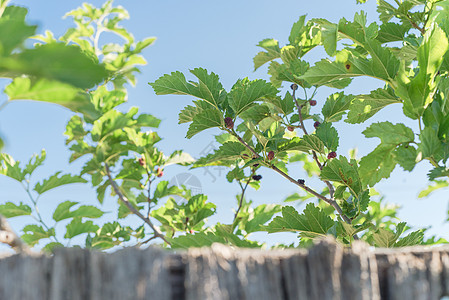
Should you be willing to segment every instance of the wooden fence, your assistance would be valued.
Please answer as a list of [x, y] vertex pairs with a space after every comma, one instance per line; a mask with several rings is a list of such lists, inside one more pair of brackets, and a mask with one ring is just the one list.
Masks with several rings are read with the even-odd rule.
[[292, 299], [342, 299], [438, 299], [449, 294], [449, 247], [438, 247], [434, 248], [414, 247], [398, 249], [372, 249], [362, 242], [355, 243], [351, 248], [345, 248], [328, 238], [319, 242], [311, 249], [266, 250], [236, 249], [217, 244], [211, 247], [177, 252], [153, 248], [143, 250], [128, 248], [110, 254], [80, 249], [61, 249], [52, 256], [19, 254], [0, 259], [0, 300], [43, 300], [151, 299], [159, 300], [226, 299], [239, 300]]

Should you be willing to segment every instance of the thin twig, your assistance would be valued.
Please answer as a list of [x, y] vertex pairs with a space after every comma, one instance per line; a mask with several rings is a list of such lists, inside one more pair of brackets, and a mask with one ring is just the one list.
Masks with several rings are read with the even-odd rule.
[[30, 249], [27, 244], [25, 244], [10, 226], [7, 220], [4, 216], [0, 215], [0, 243], [2, 243], [7, 244], [17, 252], [20, 253], [32, 253]]
[[239, 202], [239, 206], [235, 214], [233, 222], [234, 223], [237, 218], [237, 217], [242, 206], [245, 192], [251, 180], [251, 174], [250, 176], [246, 182], [245, 186], [243, 188], [242, 185], [239, 183], [242, 190], [242, 192], [241, 197]]
[[[303, 105], [299, 105], [299, 104], [296, 98], [295, 93], [296, 89], [293, 89], [293, 91], [292, 96], [298, 110], [298, 113], [301, 127], [305, 135], [309, 135], [304, 124], [302, 115], [302, 111]], [[333, 185], [330, 182], [325, 180], [324, 183], [328, 186], [330, 197], [333, 201], [334, 192], [335, 192]], [[320, 162], [316, 153], [313, 149], [312, 151], [312, 156], [320, 170], [322, 170], [323, 166]], [[313, 96], [315, 93], [314, 91]]]
[[106, 174], [111, 185], [114, 191], [118, 196], [120, 200], [124, 203], [131, 212], [136, 215], [146, 223], [148, 224], [153, 231], [154, 232], [154, 236], [159, 237], [165, 242], [169, 245], [171, 245], [171, 243], [167, 241], [160, 229], [155, 225], [154, 225], [150, 219], [142, 215], [129, 201], [122, 193], [117, 185], [117, 184], [113, 179], [111, 175], [109, 167], [107, 163], [105, 163]]
[[[346, 223], [351, 224], [351, 220], [344, 214], [341, 208], [335, 200], [327, 198], [307, 186], [303, 184], [301, 184], [296, 180], [291, 177], [275, 166], [271, 165], [270, 167], [275, 171], [284, 177], [304, 190], [310, 193], [320, 199], [326, 202], [335, 208], [339, 215], [344, 219]], [[242, 144], [254, 154], [257, 159], [261, 156], [250, 146], [239, 136], [234, 132], [230, 131]]]

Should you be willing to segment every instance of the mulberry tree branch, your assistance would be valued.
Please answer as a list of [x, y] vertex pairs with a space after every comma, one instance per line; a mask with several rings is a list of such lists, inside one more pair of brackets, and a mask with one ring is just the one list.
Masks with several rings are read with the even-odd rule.
[[105, 163], [105, 166], [106, 174], [111, 185], [114, 191], [118, 196], [120, 200], [132, 213], [136, 215], [141, 219], [147, 224], [148, 224], [153, 231], [154, 232], [154, 236], [157, 237], [161, 238], [163, 241], [169, 245], [171, 245], [171, 244], [165, 237], [161, 231], [158, 226], [154, 225], [150, 219], [142, 215], [129, 201], [123, 194], [120, 190], [117, 184], [113, 179], [111, 175], [110, 169], [107, 163]]

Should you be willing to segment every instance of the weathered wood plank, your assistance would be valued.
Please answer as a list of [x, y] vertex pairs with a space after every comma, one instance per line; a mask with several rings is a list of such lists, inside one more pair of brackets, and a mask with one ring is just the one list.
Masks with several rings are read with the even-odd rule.
[[215, 243], [211, 248], [191, 249], [187, 251], [174, 252], [152, 247], [145, 249], [128, 248], [112, 253], [103, 253], [80, 249], [60, 249], [51, 257], [40, 254], [19, 254], [0, 258], [0, 299], [15, 300], [53, 300], [154, 299], [161, 300], [228, 299], [232, 300], [245, 299], [267, 300], [272, 299], [288, 300], [299, 299], [360, 299], [364, 300], [373, 299], [438, 299], [449, 294], [449, 247], [434, 248], [414, 247], [399, 249], [373, 249], [361, 242], [354, 243], [351, 249], [344, 247], [327, 237], [310, 249], [269, 250], [237, 249]]

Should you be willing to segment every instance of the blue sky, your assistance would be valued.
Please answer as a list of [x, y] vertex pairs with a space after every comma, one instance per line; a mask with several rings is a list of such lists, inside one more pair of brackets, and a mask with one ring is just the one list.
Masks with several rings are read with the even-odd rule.
[[[368, 14], [369, 20], [373, 21], [377, 16], [374, 0], [365, 5], [356, 5], [355, 0], [277, 1], [260, 0], [236, 1], [177, 1], [115, 1], [115, 5], [122, 5], [129, 11], [131, 18], [123, 24], [138, 40], [150, 36], [157, 36], [157, 42], [143, 52], [149, 63], [143, 67], [136, 88], [130, 88], [129, 103], [121, 107], [125, 110], [130, 106], [139, 106], [142, 112], [151, 113], [162, 120], [158, 133], [164, 139], [158, 146], [168, 153], [176, 149], [182, 149], [196, 157], [213, 144], [213, 130], [203, 132], [190, 140], [185, 139], [187, 126], [177, 124], [177, 115], [184, 106], [191, 103], [192, 98], [185, 96], [156, 96], [148, 84], [164, 74], [177, 70], [185, 72], [196, 67], [203, 67], [218, 74], [225, 88], [229, 89], [236, 80], [243, 77], [268, 79], [265, 66], [254, 72], [252, 59], [258, 52], [257, 42], [265, 38], [279, 39], [281, 45], [286, 43], [292, 24], [297, 21], [300, 15], [307, 14], [308, 18], [325, 18], [336, 23], [341, 17], [352, 19], [355, 12], [364, 9]], [[39, 169], [35, 180], [40, 180], [59, 170], [76, 173], [80, 168], [82, 163], [68, 164], [69, 153], [64, 145], [65, 124], [72, 115], [70, 111], [54, 105], [25, 101], [8, 104], [0, 113], [0, 129], [6, 142], [5, 151], [21, 162], [45, 147], [48, 159], [45, 166]], [[389, 180], [384, 180], [376, 186], [388, 202], [402, 205], [399, 216], [415, 228], [432, 226], [430, 232], [449, 239], [449, 225], [443, 223], [447, 216], [448, 195], [443, 191], [436, 192], [430, 198], [418, 200], [417, 195], [427, 184], [426, 174], [431, 165], [425, 162], [418, 165], [413, 173], [408, 173], [397, 167]], [[225, 172], [213, 169], [189, 171], [180, 167], [167, 168], [163, 179], [167, 180], [182, 172], [190, 172], [200, 179], [203, 191], [218, 207], [218, 215], [210, 218], [211, 222], [231, 222], [235, 205], [235, 195], [239, 190], [237, 184], [230, 184], [226, 181]], [[61, 19], [66, 12], [80, 5], [82, 1], [49, 1], [15, 0], [14, 4], [29, 7], [28, 20], [39, 25], [39, 33], [49, 29], [59, 36], [72, 24], [70, 19]], [[262, 188], [258, 191], [249, 190], [248, 197], [256, 203], [280, 203], [287, 196], [298, 191], [297, 187], [287, 182], [277, 174], [265, 169], [262, 173]], [[55, 206], [62, 201], [68, 200], [95, 203], [95, 193], [86, 185], [76, 184], [50, 191], [43, 197], [41, 210], [44, 216], [50, 217]], [[359, 156], [369, 153], [379, 142], [375, 139], [365, 139], [361, 133], [369, 124], [355, 125], [341, 123], [336, 126], [341, 138], [338, 152], [346, 155], [349, 149], [357, 146]], [[0, 177], [0, 201], [27, 201], [26, 195], [14, 181]], [[372, 122], [382, 121], [403, 122], [416, 130], [417, 125], [401, 118], [402, 112], [399, 106], [391, 106], [372, 119]], [[354, 81], [346, 92], [356, 94], [366, 93], [382, 84], [374, 79], [359, 78]], [[256, 234], [255, 238], [271, 243], [296, 240], [292, 234]], [[314, 109], [318, 112], [326, 97], [335, 90], [320, 87], [317, 98], [318, 104]], [[318, 48], [305, 56], [312, 62], [322, 58], [326, 53]], [[103, 209], [111, 212], [106, 218], [110, 220], [115, 218], [113, 201], [108, 201]], [[19, 232], [27, 220], [23, 218], [16, 218], [11, 223]], [[290, 171], [292, 175], [300, 178], [306, 176], [299, 166]], [[90, 1], [93, 5], [100, 6], [103, 1]], [[311, 186], [322, 184], [315, 180], [310, 182]], [[7, 84], [7, 80], [0, 80], [1, 85]], [[0, 103], [6, 99], [2, 94]]]

